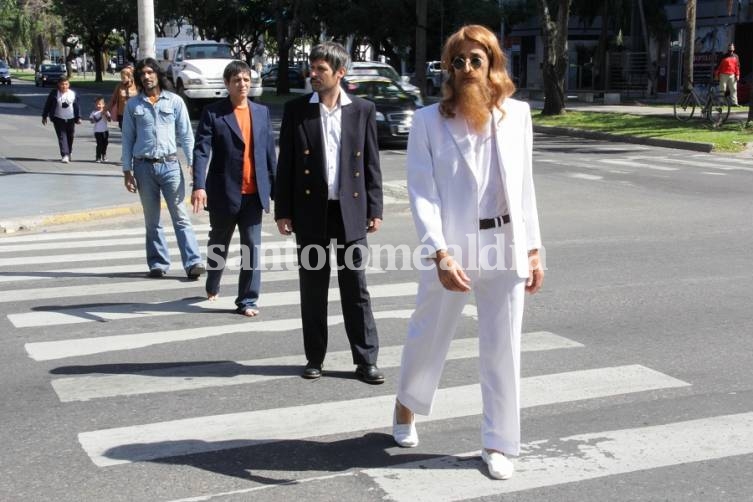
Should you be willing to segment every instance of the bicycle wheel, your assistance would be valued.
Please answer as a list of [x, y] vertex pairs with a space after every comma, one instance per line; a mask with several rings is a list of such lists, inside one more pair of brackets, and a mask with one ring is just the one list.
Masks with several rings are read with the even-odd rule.
[[707, 105], [708, 112], [707, 119], [713, 127], [719, 127], [727, 121], [730, 111], [730, 101], [726, 96], [719, 94], [715, 94], [709, 97], [709, 102]]
[[696, 103], [692, 92], [686, 92], [682, 94], [674, 105], [674, 115], [677, 120], [685, 122], [691, 119], [694, 115]]

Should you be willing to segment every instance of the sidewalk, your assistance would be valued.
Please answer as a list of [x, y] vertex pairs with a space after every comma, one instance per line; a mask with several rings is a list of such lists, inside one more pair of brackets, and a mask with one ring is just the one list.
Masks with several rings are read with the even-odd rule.
[[[124, 190], [120, 162], [120, 133], [115, 122], [110, 129], [109, 163], [99, 164], [94, 162], [95, 143], [91, 124], [85, 121], [77, 127], [71, 164], [61, 164], [52, 124], [41, 126], [41, 106], [50, 89], [36, 88], [32, 85], [14, 85], [12, 90], [22, 98], [24, 105], [11, 105], [0, 103], [0, 177], [4, 202], [0, 211], [0, 234], [64, 223], [72, 223], [116, 216], [141, 214], [141, 207], [137, 196]], [[709, 151], [698, 144], [651, 139], [618, 137], [602, 133], [541, 126], [535, 126], [535, 130], [544, 133], [648, 144], [658, 146]], [[606, 105], [568, 101], [568, 109], [634, 114], [673, 115], [672, 106]], [[80, 91], [83, 117], [88, 117], [95, 92]], [[747, 108], [732, 113], [730, 120], [747, 120]], [[533, 109], [541, 109], [544, 103], [540, 101], [529, 101]], [[280, 115], [282, 107], [273, 107], [273, 114]]]

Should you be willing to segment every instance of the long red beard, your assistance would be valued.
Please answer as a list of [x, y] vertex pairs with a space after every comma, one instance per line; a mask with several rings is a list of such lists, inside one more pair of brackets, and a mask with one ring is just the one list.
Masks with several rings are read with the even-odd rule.
[[469, 81], [455, 80], [456, 106], [456, 110], [468, 123], [472, 130], [479, 133], [490, 119], [490, 105], [491, 95], [488, 86], [478, 81]]

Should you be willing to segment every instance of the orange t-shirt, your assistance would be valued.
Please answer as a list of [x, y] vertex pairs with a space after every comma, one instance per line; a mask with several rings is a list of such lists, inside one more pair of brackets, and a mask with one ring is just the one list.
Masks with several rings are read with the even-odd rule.
[[243, 156], [243, 169], [241, 191], [242, 194], [251, 194], [256, 193], [257, 189], [255, 179], [255, 171], [253, 153], [254, 149], [252, 129], [252, 120], [250, 111], [248, 107], [235, 107], [234, 114], [238, 123], [245, 144]]

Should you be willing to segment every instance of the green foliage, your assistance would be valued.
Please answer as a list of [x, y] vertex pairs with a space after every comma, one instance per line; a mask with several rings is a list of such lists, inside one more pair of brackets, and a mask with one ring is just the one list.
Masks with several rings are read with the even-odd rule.
[[683, 123], [670, 116], [654, 115], [638, 115], [618, 113], [568, 111], [562, 115], [546, 116], [537, 113], [533, 115], [534, 124], [582, 129], [603, 132], [618, 135], [665, 139], [714, 144], [714, 151], [723, 152], [739, 152], [745, 149], [747, 143], [753, 141], [753, 130], [747, 129], [739, 122], [728, 122], [719, 129], [710, 129], [705, 121], [700, 120]]

